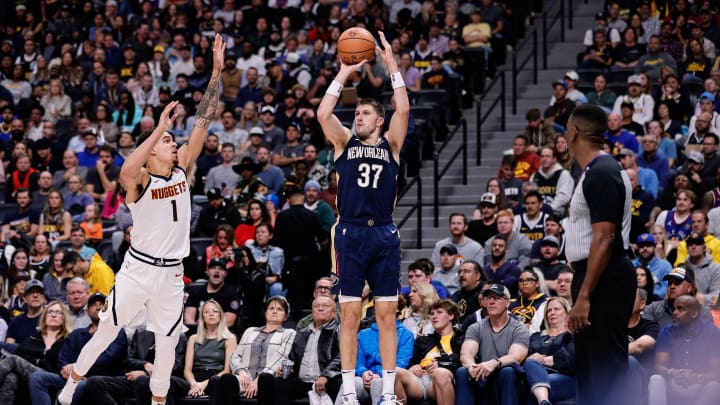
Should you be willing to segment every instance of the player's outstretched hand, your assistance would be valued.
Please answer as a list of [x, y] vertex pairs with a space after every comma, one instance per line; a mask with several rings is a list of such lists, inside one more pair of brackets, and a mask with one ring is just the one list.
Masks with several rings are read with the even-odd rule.
[[378, 33], [380, 38], [380, 41], [382, 45], [382, 48], [376, 45], [376, 50], [377, 52], [383, 60], [386, 66], [389, 66], [391, 63], [396, 66], [396, 64], [390, 43], [387, 40], [383, 32], [379, 31]]
[[213, 70], [217, 71], [221, 71], [224, 67], [225, 50], [227, 45], [220, 34], [216, 34], [214, 41], [213, 48]]
[[170, 127], [177, 117], [177, 114], [172, 114], [173, 110], [179, 103], [179, 101], [172, 101], [164, 108], [160, 116], [158, 124], [158, 128], [162, 129], [164, 131]]
[[345, 64], [338, 56], [338, 60], [340, 61], [340, 72], [342, 72], [346, 74], [348, 74], [355, 70], [360, 71], [362, 68], [367, 62], [367, 60], [363, 60], [357, 64], [349, 65]]

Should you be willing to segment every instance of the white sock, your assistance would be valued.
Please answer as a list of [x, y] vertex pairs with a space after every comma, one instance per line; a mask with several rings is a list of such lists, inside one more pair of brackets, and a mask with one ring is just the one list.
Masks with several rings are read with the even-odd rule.
[[382, 392], [383, 396], [390, 395], [394, 395], [394, 390], [395, 378], [396, 374], [395, 370], [388, 370], [382, 369]]
[[342, 382], [342, 393], [343, 397], [346, 397], [350, 399], [356, 399], [355, 380], [355, 369], [350, 370], [341, 370]]

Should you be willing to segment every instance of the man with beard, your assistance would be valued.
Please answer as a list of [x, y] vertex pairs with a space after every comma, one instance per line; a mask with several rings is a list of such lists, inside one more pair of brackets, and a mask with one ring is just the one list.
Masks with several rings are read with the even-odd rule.
[[695, 275], [695, 283], [698, 290], [696, 296], [700, 302], [712, 303], [717, 298], [720, 291], [720, 266], [712, 261], [712, 257], [707, 252], [703, 235], [692, 233], [686, 240], [688, 252], [688, 256], [682, 266], [693, 271]]
[[665, 327], [658, 333], [655, 355], [655, 375], [651, 376], [648, 388], [648, 404], [689, 403], [701, 405], [714, 404], [720, 396], [720, 385], [717, 381], [717, 371], [720, 366], [720, 356], [716, 351], [707, 349], [714, 346], [720, 337], [720, 333], [711, 323], [701, 319], [701, 304], [693, 296], [680, 296], [674, 302], [672, 316], [672, 324]]
[[558, 257], [560, 246], [559, 240], [553, 236], [546, 236], [540, 241], [541, 256], [541, 260], [534, 266], [543, 273], [545, 284], [551, 292], [557, 292], [557, 280], [560, 270], [564, 268], [566, 264], [560, 261]]
[[319, 199], [319, 193], [321, 189], [320, 184], [316, 181], [311, 179], [306, 182], [304, 187], [305, 195], [305, 200], [304, 207], [315, 213], [321, 221], [323, 229], [325, 232], [329, 233], [335, 221], [335, 216], [331, 207], [323, 201]]
[[120, 173], [120, 167], [113, 165], [115, 149], [108, 145], [104, 145], [99, 149], [98, 158], [95, 167], [91, 167], [88, 172], [86, 179], [85, 190], [91, 197], [97, 201], [105, 201], [106, 194], [118, 186], [116, 183]]
[[492, 241], [491, 246], [491, 261], [485, 267], [485, 272], [490, 282], [501, 284], [508, 288], [512, 295], [516, 295], [518, 290], [518, 280], [520, 273], [520, 268], [512, 261], [508, 261], [506, 256], [507, 250], [507, 241], [505, 237], [501, 236], [497, 236]]
[[45, 206], [50, 190], [52, 190], [52, 174], [48, 171], [42, 171], [39, 175], [37, 183], [38, 183], [38, 188], [33, 192], [32, 197], [32, 208], [39, 210], [42, 210]]
[[515, 216], [514, 219], [513, 231], [525, 235], [530, 241], [541, 240], [544, 236], [544, 223], [548, 214], [542, 211], [543, 205], [543, 201], [541, 195], [536, 191], [529, 191], [524, 198], [524, 213]]
[[451, 294], [455, 293], [459, 288], [457, 270], [457, 264], [458, 252], [455, 246], [449, 244], [444, 246], [440, 250], [440, 266], [437, 266], [432, 276], [432, 281], [440, 282], [448, 291]]
[[483, 244], [491, 237], [497, 233], [496, 216], [498, 209], [496, 202], [496, 195], [490, 192], [482, 194], [479, 205], [479, 210], [477, 206], [475, 212], [479, 211], [480, 218], [471, 220], [468, 224], [468, 228], [466, 232], [467, 236], [481, 244]]
[[[712, 257], [713, 261], [720, 264], [720, 240], [708, 232], [709, 222], [707, 212], [703, 210], [694, 210], [691, 215], [691, 220], [692, 232], [697, 234], [703, 238], [708, 252]], [[674, 265], [678, 266], [686, 260], [688, 253], [688, 248], [686, 242], [684, 241], [678, 245], [677, 258]]]
[[0, 237], [0, 243], [4, 244], [9, 243], [16, 247], [29, 247], [30, 239], [37, 235], [39, 228], [39, 219], [40, 213], [31, 207], [32, 200], [28, 189], [18, 189], [15, 194], [15, 198], [17, 205], [17, 209], [6, 214], [2, 225]]
[[622, 117], [618, 114], [612, 113], [608, 115], [607, 122], [607, 130], [605, 137], [610, 142], [613, 147], [612, 151], [613, 155], [618, 155], [621, 150], [628, 149], [635, 153], [639, 150], [637, 139], [633, 134], [623, 129], [622, 124]]
[[659, 297], [665, 297], [667, 288], [667, 283], [664, 277], [671, 272], [672, 266], [667, 260], [660, 258], [655, 255], [656, 241], [653, 235], [649, 233], [643, 233], [637, 237], [636, 243], [637, 247], [637, 255], [633, 262], [634, 267], [643, 266], [649, 269], [653, 276], [653, 281], [654, 286], [653, 293]]
[[236, 67], [237, 59], [237, 55], [231, 51], [227, 51], [225, 57], [225, 67], [221, 75], [222, 90], [223, 88], [222, 98], [226, 105], [226, 108], [232, 107], [240, 89], [241, 88], [243, 72]]
[[227, 262], [221, 258], [216, 258], [211, 260], [207, 268], [206, 273], [208, 280], [207, 284], [195, 285], [191, 285], [186, 288], [186, 295], [183, 321], [186, 326], [193, 328], [197, 327], [198, 321], [199, 310], [204, 303], [212, 299], [218, 302], [223, 309], [225, 316], [225, 321], [228, 328], [232, 329], [235, 325], [236, 321], [241, 314], [241, 301], [235, 288], [225, 283], [227, 275]]
[[[670, 273], [663, 278], [668, 284], [667, 293], [665, 299], [660, 301], [654, 301], [642, 311], [641, 316], [646, 319], [657, 322], [661, 329], [671, 324], [675, 300], [679, 297], [685, 295], [693, 296], [697, 298], [697, 289], [695, 283], [694, 271], [682, 268], [674, 268]], [[700, 310], [700, 317], [708, 322], [713, 322], [713, 318], [708, 303], [702, 303]]]
[[263, 144], [258, 147], [255, 155], [257, 162], [260, 167], [260, 171], [257, 176], [268, 188], [270, 193], [278, 194], [281, 190], [285, 182], [285, 178], [282, 169], [281, 169], [270, 162], [271, 156], [271, 151], [269, 146]]
[[285, 141], [279, 145], [274, 149], [274, 153], [272, 157], [273, 164], [280, 168], [283, 172], [284, 176], [289, 176], [292, 172], [294, 163], [304, 159], [303, 150], [305, 145], [300, 142], [300, 131], [296, 123], [292, 125], [288, 125], [285, 131]]
[[247, 83], [240, 88], [235, 99], [235, 111], [242, 114], [242, 110], [247, 102], [251, 101], [257, 104], [262, 101], [263, 87], [258, 80], [258, 69], [250, 66], [247, 70], [245, 75]]
[[[615, 102], [613, 108], [612, 113], [620, 115], [621, 113], [621, 105], [625, 102], [630, 102], [634, 105], [632, 120], [642, 125], [644, 125], [652, 119], [655, 105], [655, 102], [651, 95], [645, 94], [642, 91], [642, 79], [640, 75], [630, 75], [627, 80], [628, 86], [626, 95], [618, 97]], [[634, 151], [638, 151], [637, 147]]]
[[530, 259], [531, 246], [531, 242], [525, 235], [513, 230], [514, 216], [510, 209], [499, 211], [496, 220], [498, 233], [486, 241], [484, 251], [487, 258], [491, 253], [492, 240], [500, 235], [508, 241], [506, 254], [508, 260], [513, 261], [521, 268], [527, 265]]
[[51, 139], [41, 138], [34, 143], [34, 152], [32, 167], [39, 171], [48, 171], [52, 173], [58, 170], [62, 169], [62, 162], [60, 158], [53, 153]]
[[460, 289], [451, 295], [450, 299], [457, 304], [459, 313], [459, 322], [462, 323], [466, 316], [472, 316], [480, 307], [478, 297], [482, 291], [483, 284], [488, 281], [488, 277], [484, 272], [481, 266], [478, 262], [471, 260], [466, 260], [459, 266], [458, 273], [458, 278]]
[[456, 212], [449, 215], [449, 223], [450, 237], [444, 238], [440, 240], [436, 243], [431, 256], [432, 261], [436, 267], [440, 267], [440, 249], [447, 245], [453, 245], [457, 250], [459, 254], [459, 260], [476, 260], [482, 267], [483, 259], [483, 247], [477, 242], [464, 235], [467, 229], [467, 220], [464, 214]]

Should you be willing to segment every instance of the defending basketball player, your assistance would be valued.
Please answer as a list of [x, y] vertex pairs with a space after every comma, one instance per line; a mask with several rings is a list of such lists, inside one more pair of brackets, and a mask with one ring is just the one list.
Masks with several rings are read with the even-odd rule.
[[140, 137], [137, 148], [127, 159], [121, 168], [120, 180], [127, 191], [126, 202], [131, 211], [134, 225], [131, 236], [132, 244], [127, 253], [105, 307], [101, 313], [99, 326], [92, 338], [84, 347], [65, 386], [57, 398], [61, 405], [70, 404], [77, 386], [98, 357], [116, 337], [120, 330], [147, 306], [147, 330], [155, 333], [155, 362], [147, 372], [151, 375], [150, 386], [153, 396], [153, 405], [165, 403], [175, 356], [175, 348], [182, 329], [183, 297], [183, 274], [182, 259], [189, 254], [189, 240], [191, 205], [190, 191], [186, 171], [195, 161], [201, 152], [206, 135], [218, 104], [220, 75], [224, 64], [225, 43], [220, 35], [216, 35], [213, 47], [213, 71], [206, 91], [197, 109], [196, 120], [187, 144], [178, 149], [173, 137], [167, 130], [177, 116], [171, 114], [178, 102], [172, 102], [163, 110], [157, 128], [148, 136]]
[[383, 372], [381, 404], [396, 404], [394, 392], [397, 340], [395, 324], [400, 271], [400, 241], [397, 226], [392, 223], [392, 216], [397, 190], [397, 176], [399, 168], [399, 155], [406, 135], [409, 113], [409, 101], [405, 85], [385, 36], [380, 32], [380, 38], [384, 49], [375, 49], [384, 62], [390, 75], [396, 102], [396, 109], [391, 119], [387, 133], [383, 133], [384, 107], [375, 100], [359, 100], [355, 112], [354, 129], [345, 128], [333, 112], [343, 86], [351, 72], [362, 67], [366, 61], [353, 65], [341, 64], [339, 72], [329, 87], [319, 106], [317, 116], [325, 135], [334, 145], [336, 167], [339, 174], [337, 201], [339, 217], [332, 231], [333, 253], [333, 269], [338, 279], [335, 289], [338, 294], [341, 307], [340, 343], [342, 378], [342, 400], [344, 404], [357, 404], [354, 380], [357, 352], [357, 335], [361, 314], [361, 294], [366, 279], [372, 290], [375, 301], [376, 318], [379, 330], [379, 346]]

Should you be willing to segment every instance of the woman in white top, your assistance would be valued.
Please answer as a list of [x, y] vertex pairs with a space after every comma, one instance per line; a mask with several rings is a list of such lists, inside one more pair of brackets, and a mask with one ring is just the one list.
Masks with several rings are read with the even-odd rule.
[[51, 79], [49, 85], [49, 92], [41, 98], [40, 103], [45, 109], [45, 114], [42, 119], [55, 123], [59, 119], [70, 116], [72, 111], [72, 102], [69, 96], [64, 93], [64, 87], [60, 80], [56, 79]]

